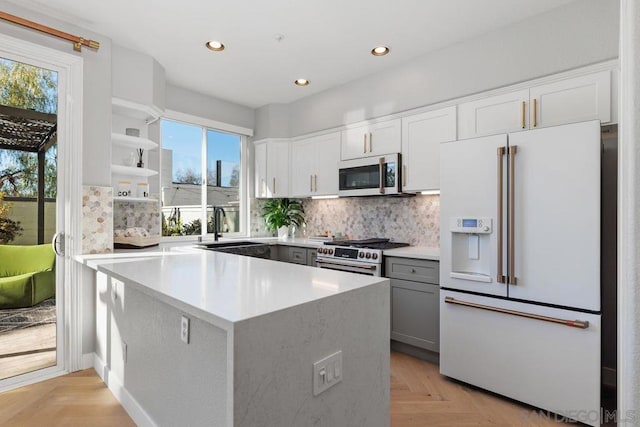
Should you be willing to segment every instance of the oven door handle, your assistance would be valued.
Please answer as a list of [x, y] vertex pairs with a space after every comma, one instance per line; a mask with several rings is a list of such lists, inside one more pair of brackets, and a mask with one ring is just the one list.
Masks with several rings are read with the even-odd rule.
[[[319, 268], [328, 268], [330, 269], [344, 271], [369, 274], [375, 273], [377, 269], [377, 265], [368, 265], [358, 266], [341, 263], [332, 262], [323, 260], [316, 260], [316, 263]], [[328, 267], [323, 267], [323, 265], [326, 266]]]

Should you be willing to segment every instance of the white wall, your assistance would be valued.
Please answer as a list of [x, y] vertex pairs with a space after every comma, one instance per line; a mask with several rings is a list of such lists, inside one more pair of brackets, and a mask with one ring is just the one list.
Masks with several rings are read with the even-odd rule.
[[216, 98], [186, 89], [175, 86], [171, 84], [167, 84], [166, 89], [166, 109], [169, 109], [196, 116], [247, 128], [253, 129], [255, 122], [255, 110], [249, 107]]
[[[289, 135], [282, 135], [283, 126], [272, 129], [261, 120], [256, 121], [256, 135], [263, 137], [295, 136], [402, 111], [504, 86], [618, 57], [619, 0], [581, 0], [530, 19], [489, 33], [483, 36], [428, 54], [386, 71], [302, 99], [288, 105]], [[257, 110], [257, 118], [269, 115], [271, 106], [264, 106]]]

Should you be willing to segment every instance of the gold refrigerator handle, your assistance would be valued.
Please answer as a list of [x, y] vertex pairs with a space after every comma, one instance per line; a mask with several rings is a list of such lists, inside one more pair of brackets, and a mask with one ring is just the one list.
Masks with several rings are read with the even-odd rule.
[[535, 97], [533, 100], [533, 127], [537, 127], [537, 100]]
[[385, 158], [380, 156], [379, 161], [379, 190], [380, 194], [384, 194], [385, 193], [384, 180], [384, 168]]
[[503, 159], [506, 147], [497, 147], [497, 161], [498, 165], [497, 178], [497, 238], [498, 241], [497, 246], [497, 283], [505, 283], [505, 277], [503, 274], [503, 200], [504, 196], [503, 191]]
[[589, 326], [589, 321], [569, 320], [535, 314], [512, 310], [496, 307], [484, 305], [466, 301], [458, 300], [452, 297], [445, 297], [445, 303], [453, 304], [495, 312], [544, 321], [582, 329], [587, 329]]
[[517, 152], [517, 146], [513, 145], [508, 147], [509, 169], [509, 196], [508, 241], [508, 285], [517, 285], [517, 279], [515, 275], [515, 156]]
[[522, 101], [521, 110], [521, 125], [522, 129], [525, 129], [526, 125], [526, 101]]

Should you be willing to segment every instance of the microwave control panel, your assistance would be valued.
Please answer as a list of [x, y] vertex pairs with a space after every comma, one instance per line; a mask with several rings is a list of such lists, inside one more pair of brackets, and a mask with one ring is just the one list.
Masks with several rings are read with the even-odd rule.
[[492, 231], [492, 218], [464, 217], [456, 217], [451, 219], [450, 227], [450, 231], [454, 233], [481, 234], [490, 234]]

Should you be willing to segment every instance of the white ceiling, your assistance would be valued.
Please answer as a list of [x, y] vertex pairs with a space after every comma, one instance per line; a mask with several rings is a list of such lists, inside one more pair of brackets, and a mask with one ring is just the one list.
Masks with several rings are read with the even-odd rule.
[[[273, 103], [286, 103], [397, 65], [410, 59], [550, 10], [574, 0], [216, 0], [118, 0], [96, 1], [60, 0], [11, 0], [18, 4], [29, 7], [110, 37], [114, 43], [151, 55], [165, 68], [167, 79], [172, 84], [252, 107]], [[222, 40], [226, 47], [225, 51], [218, 53], [207, 50], [203, 44], [210, 39]], [[374, 57], [369, 52], [375, 45], [388, 45], [392, 52], [384, 57]], [[306, 87], [297, 87], [292, 82], [297, 78], [306, 78], [312, 83]], [[274, 37], [280, 33], [285, 37], [279, 43]]]

